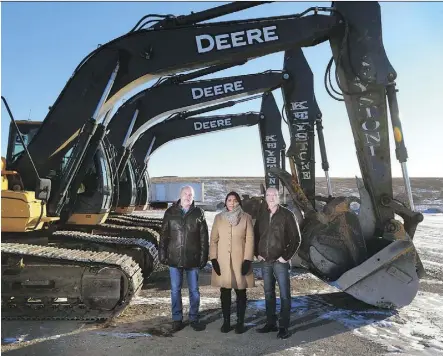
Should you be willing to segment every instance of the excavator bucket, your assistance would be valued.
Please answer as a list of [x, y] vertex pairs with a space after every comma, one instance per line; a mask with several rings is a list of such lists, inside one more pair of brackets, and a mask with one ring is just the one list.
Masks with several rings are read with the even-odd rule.
[[419, 279], [416, 269], [416, 260], [417, 252], [411, 239], [407, 240], [400, 240], [394, 241], [359, 265], [342, 274], [336, 281], [331, 284], [358, 299], [363, 301], [368, 304], [383, 308], [400, 308], [411, 303], [416, 296], [419, 286]]
[[[272, 173], [277, 176], [287, 189], [294, 203], [293, 208], [297, 216], [301, 216], [300, 209], [303, 213], [303, 219], [299, 222], [302, 233], [302, 242], [297, 256], [302, 260], [301, 265], [306, 267], [309, 271], [327, 283], [370, 305], [382, 308], [400, 308], [411, 303], [418, 291], [420, 278], [424, 271], [417, 252], [411, 239], [400, 222], [396, 220], [392, 221], [393, 230], [378, 237], [374, 233], [374, 220], [371, 214], [370, 202], [363, 186], [357, 181], [360, 193], [360, 200], [353, 197], [336, 197], [325, 205], [321, 211], [315, 211], [290, 173], [278, 168], [273, 168]], [[355, 210], [355, 202], [361, 206]]]

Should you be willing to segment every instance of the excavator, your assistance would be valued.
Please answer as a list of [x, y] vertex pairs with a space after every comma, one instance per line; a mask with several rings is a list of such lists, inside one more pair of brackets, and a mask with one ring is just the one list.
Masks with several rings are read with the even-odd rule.
[[[283, 82], [296, 77], [296, 73], [284, 73], [280, 71], [268, 71], [263, 73], [205, 80], [195, 81], [190, 80], [206, 74], [222, 70], [228, 66], [216, 66], [215, 68], [205, 69], [188, 74], [170, 77], [158, 84], [135, 95], [126, 101], [113, 116], [108, 118], [106, 140], [114, 146], [117, 154], [113, 159], [116, 163], [116, 179], [121, 181], [118, 187], [122, 187], [122, 178], [126, 183], [121, 190], [122, 194], [118, 197], [114, 196], [113, 202], [119, 205], [117, 212], [107, 217], [106, 221], [98, 221], [98, 227], [93, 229], [94, 224], [83, 225], [77, 224], [76, 228], [99, 234], [114, 235], [121, 235], [123, 228], [125, 233], [142, 238], [147, 234], [154, 235], [151, 229], [159, 231], [159, 221], [140, 217], [134, 218], [122, 213], [132, 212], [135, 208], [137, 193], [133, 174], [135, 162], [130, 161], [132, 147], [136, 144], [145, 151], [149, 144], [142, 136], [151, 125], [166, 115], [172, 116], [183, 110], [188, 110], [202, 107], [208, 104], [220, 103], [193, 113], [210, 111], [235, 105], [238, 101], [231, 100], [226, 103], [227, 99], [241, 98], [274, 89], [281, 86]], [[202, 95], [198, 93], [209, 88], [227, 88], [225, 92], [221, 92], [215, 97]], [[179, 114], [182, 119], [189, 114], [188, 112]], [[165, 99], [170, 97], [179, 98], [173, 101]], [[127, 224], [128, 220], [133, 221], [132, 225]], [[149, 104], [156, 101], [155, 107]], [[96, 142], [101, 142], [104, 138], [100, 138]], [[95, 216], [90, 215], [91, 221]], [[75, 221], [72, 217], [69, 222]], [[255, 97], [244, 99], [251, 100]], [[72, 210], [68, 215], [72, 216]], [[66, 227], [72, 229], [71, 225]]]
[[[134, 211], [137, 193], [130, 154], [131, 150], [135, 143], [146, 150], [145, 140], [141, 137], [153, 122], [166, 115], [174, 115], [179, 111], [200, 108], [208, 104], [221, 103], [204, 109], [204, 112], [235, 105], [238, 101], [225, 101], [228, 99], [245, 97], [280, 87], [284, 81], [297, 77], [297, 73], [284, 73], [280, 71], [268, 71], [263, 73], [205, 80], [193, 81], [188, 80], [209, 73], [207, 69], [190, 74], [172, 77], [158, 85], [136, 94], [120, 107], [118, 111], [108, 120], [109, 125], [105, 124], [107, 133], [105, 137], [101, 137], [103, 130], [99, 130], [99, 137], [93, 140], [96, 146], [108, 142], [115, 147], [122, 147], [110, 151], [119, 153], [111, 159], [117, 167], [112, 170], [118, 183], [114, 185], [125, 189], [119, 189], [123, 194], [117, 197], [114, 189], [113, 207], [118, 206], [120, 210], [111, 215], [93, 214], [90, 202], [84, 202], [81, 196], [75, 199], [75, 191], [71, 191], [70, 198], [72, 203], [66, 204], [62, 213], [70, 217], [63, 229], [85, 231], [99, 235], [135, 237], [145, 239], [157, 246], [159, 221], [140, 217], [130, 217], [120, 212]], [[227, 88], [226, 92], [220, 94], [216, 97], [212, 96], [196, 95], [203, 88]], [[88, 155], [92, 155], [95, 149], [93, 144], [88, 149]], [[79, 214], [83, 217], [86, 213], [90, 220], [78, 219]], [[86, 163], [78, 172], [87, 172]], [[172, 101], [165, 98], [175, 97], [180, 99]], [[220, 67], [211, 68], [212, 72], [220, 70]], [[75, 180], [80, 181], [81, 173]], [[155, 107], [149, 104], [156, 101]], [[121, 185], [123, 179], [127, 184]], [[252, 100], [250, 97], [243, 100]], [[92, 191], [96, 192], [93, 186]], [[131, 134], [134, 129], [135, 133]]]
[[[308, 268], [353, 296], [368, 303], [382, 307], [401, 307], [410, 303], [418, 291], [418, 279], [424, 271], [412, 241], [417, 225], [424, 217], [414, 210], [406, 163], [407, 157], [396, 97], [396, 74], [386, 55], [381, 38], [380, 6], [375, 2], [358, 3], [336, 2], [329, 7], [310, 8], [300, 14], [256, 19], [203, 23], [207, 20], [259, 5], [258, 1], [229, 4], [186, 16], [168, 16], [145, 29], [143, 19], [129, 32], [97, 48], [81, 61], [30, 142], [9, 166], [2, 159], [2, 240], [2, 268], [2, 317], [49, 317], [99, 319], [118, 315], [142, 286], [140, 266], [129, 256], [101, 250], [75, 250], [47, 244], [48, 236], [59, 236], [61, 240], [81, 240], [103, 247], [107, 237], [83, 236], [78, 232], [52, 232], [63, 215], [64, 208], [78, 192], [87, 168], [102, 149], [102, 139], [105, 135], [111, 110], [125, 94], [150, 80], [175, 73], [211, 66], [229, 66], [267, 54], [312, 46], [329, 40], [333, 52], [326, 74], [335, 65], [335, 78], [343, 95], [351, 125], [363, 180], [361, 190], [370, 199], [362, 199], [361, 211], [371, 218], [363, 230], [357, 215], [349, 210], [345, 199], [332, 199], [322, 211], [317, 211], [309, 199], [312, 194], [306, 188], [313, 179], [312, 165], [307, 166], [305, 149], [310, 133], [309, 103], [313, 100], [312, 93], [305, 100], [295, 101], [285, 97], [285, 107], [291, 135], [291, 143], [288, 153], [294, 168], [292, 175], [275, 167], [271, 170], [281, 180], [303, 212], [303, 242]], [[393, 200], [389, 149], [388, 106], [393, 127], [397, 158], [402, 166], [409, 205]], [[218, 97], [221, 93], [241, 91], [232, 85], [203, 90], [203, 96]], [[140, 248], [146, 248], [146, 241], [112, 238], [113, 244], [140, 244]], [[130, 148], [147, 127], [141, 126], [127, 143]], [[71, 154], [60, 175], [58, 170], [68, 150]], [[55, 300], [62, 296], [67, 300], [55, 306]], [[403, 217], [403, 223], [395, 219], [395, 213]], [[101, 156], [102, 164], [109, 158]]]
[[[133, 166], [137, 166], [131, 157], [131, 151], [136, 150], [144, 151], [153, 143], [148, 141], [149, 135], [145, 131], [152, 121], [156, 121], [167, 113], [171, 114], [169, 118], [175, 115], [172, 111], [179, 106], [183, 108], [200, 107], [209, 100], [213, 100], [214, 95], [204, 95], [204, 91], [217, 90], [219, 100], [224, 100], [225, 96], [243, 96], [274, 89], [281, 86], [284, 81], [290, 81], [296, 79], [302, 86], [306, 76], [303, 72], [310, 69], [301, 50], [297, 50], [297, 55], [287, 60], [294, 63], [287, 65], [288, 71], [269, 71], [253, 75], [228, 77], [209, 80], [191, 81], [189, 80], [225, 69], [228, 66], [217, 66], [186, 74], [171, 76], [160, 81], [150, 88], [136, 94], [125, 102], [112, 117], [108, 126], [109, 131], [108, 138], [118, 149], [119, 154], [117, 166], [119, 176], [125, 175], [131, 177], [124, 171], [129, 169], [128, 161]], [[107, 220], [121, 224], [125, 221], [140, 222], [145, 226], [155, 229], [159, 228], [159, 221], [138, 216], [137, 218], [131, 216], [119, 214], [114, 214]], [[200, 113], [233, 106], [238, 102], [231, 100], [209, 108], [195, 111], [194, 115]], [[135, 204], [134, 188], [127, 184], [124, 201], [128, 204]], [[148, 183], [142, 182], [142, 191], [136, 194], [144, 196], [146, 205]], [[140, 163], [141, 172], [146, 174], [146, 165]], [[180, 98], [175, 101], [166, 100], [171, 97]], [[189, 114], [181, 113], [179, 117], [184, 118]], [[154, 106], [150, 105], [151, 101], [159, 104]], [[120, 210], [129, 211], [125, 206]], [[226, 94], [220, 90], [227, 88]], [[266, 159], [271, 161], [275, 158], [270, 157]], [[289, 90], [293, 90], [291, 86], [287, 86]], [[134, 205], [130, 211], [136, 210]], [[130, 137], [132, 131], [136, 132]], [[148, 148], [147, 158], [150, 153]], [[125, 181], [130, 182], [131, 178]]]

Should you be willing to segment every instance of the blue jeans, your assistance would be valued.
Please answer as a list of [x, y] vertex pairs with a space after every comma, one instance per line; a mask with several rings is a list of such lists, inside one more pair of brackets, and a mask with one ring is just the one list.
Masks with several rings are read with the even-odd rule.
[[278, 282], [280, 291], [280, 301], [281, 303], [279, 323], [280, 328], [289, 328], [291, 305], [291, 296], [289, 272], [289, 262], [285, 263], [281, 263], [277, 261], [273, 262], [268, 262], [264, 261], [262, 270], [263, 274], [265, 298], [266, 306], [267, 324], [272, 325], [277, 325], [276, 306], [276, 302], [275, 283]]
[[180, 321], [183, 319], [182, 300], [181, 292], [183, 279], [183, 271], [186, 271], [187, 282], [188, 284], [190, 308], [189, 311], [189, 321], [198, 321], [199, 315], [198, 316], [200, 301], [200, 295], [198, 283], [199, 269], [197, 268], [181, 268], [169, 267], [170, 272], [171, 286], [172, 319], [175, 321]]

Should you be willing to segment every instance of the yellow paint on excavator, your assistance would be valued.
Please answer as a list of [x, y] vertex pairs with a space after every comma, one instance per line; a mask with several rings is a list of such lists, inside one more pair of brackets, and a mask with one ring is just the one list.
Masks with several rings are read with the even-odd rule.
[[31, 191], [22, 191], [2, 190], [1, 195], [1, 232], [26, 232], [28, 231], [42, 229], [45, 223], [59, 220], [59, 217], [46, 217], [46, 206], [42, 205], [42, 201], [35, 198], [35, 192]]

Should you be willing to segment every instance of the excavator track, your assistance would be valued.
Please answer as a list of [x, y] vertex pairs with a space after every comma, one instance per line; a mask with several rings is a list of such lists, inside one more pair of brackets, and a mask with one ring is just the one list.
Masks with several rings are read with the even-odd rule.
[[115, 253], [86, 251], [60, 248], [56, 247], [15, 243], [2, 243], [1, 247], [2, 261], [2, 320], [105, 320], [119, 315], [129, 304], [132, 299], [141, 289], [143, 282], [143, 275], [140, 267], [131, 257]]
[[116, 217], [124, 218], [127, 217], [134, 217], [139, 218], [145, 220], [150, 220], [155, 221], [162, 222], [163, 218], [161, 217], [156, 217], [144, 215], [147, 212], [140, 212], [124, 213], [120, 213], [113, 211], [115, 212], [111, 212], [109, 216]]
[[106, 223], [104, 223], [94, 227], [91, 232], [97, 235], [116, 236], [120, 236], [124, 235], [127, 236], [140, 238], [145, 240], [153, 244], [158, 248], [159, 241], [160, 237], [158, 232], [150, 228], [141, 226], [129, 226]]
[[137, 214], [131, 213], [133, 214], [126, 214], [128, 215], [120, 214], [121, 217], [129, 217], [142, 219], [146, 219], [148, 220], [157, 222], [162, 223], [163, 219], [163, 217], [149, 217]]
[[113, 217], [108, 217], [106, 221], [112, 224], [127, 226], [131, 226], [142, 227], [150, 228], [158, 233], [160, 231], [161, 227], [161, 221], [159, 221], [130, 216], [111, 216]]
[[145, 239], [133, 237], [120, 237], [97, 235], [88, 233], [73, 231], [57, 231], [52, 234], [50, 243], [54, 243], [58, 246], [64, 248], [70, 248], [86, 250], [109, 250], [106, 252], [115, 252], [121, 254], [125, 254], [133, 258], [139, 264], [142, 269], [144, 279], [149, 278], [152, 273], [158, 269], [159, 263], [157, 246]]
[[124, 219], [129, 221], [140, 222], [146, 222], [153, 223], [161, 225], [163, 220], [163, 218], [148, 217], [146, 216], [130, 214], [114, 214], [109, 217], [111, 218], [115, 218]]

